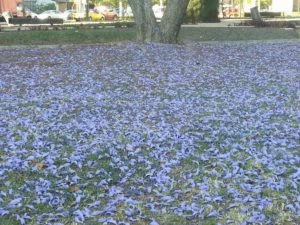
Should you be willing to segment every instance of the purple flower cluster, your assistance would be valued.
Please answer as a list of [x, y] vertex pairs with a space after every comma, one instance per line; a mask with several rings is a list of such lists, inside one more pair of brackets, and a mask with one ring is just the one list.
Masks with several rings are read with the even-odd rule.
[[[104, 224], [128, 224], [145, 221], [152, 225], [156, 225], [164, 215], [175, 215], [193, 223], [212, 218], [225, 224], [245, 224], [254, 223], [275, 224], [283, 220], [275, 211], [279, 209], [295, 224], [300, 216], [300, 152], [300, 43], [296, 41], [289, 42], [223, 43], [216, 44], [190, 43], [184, 46], [126, 43], [115, 45], [86, 46], [55, 48], [22, 48], [11, 50], [1, 49], [0, 76], [0, 219], [14, 219], [21, 224], [32, 222], [39, 224], [63, 224], [67, 221], [85, 224], [92, 220]], [[232, 212], [239, 213], [239, 219], [232, 217]]]

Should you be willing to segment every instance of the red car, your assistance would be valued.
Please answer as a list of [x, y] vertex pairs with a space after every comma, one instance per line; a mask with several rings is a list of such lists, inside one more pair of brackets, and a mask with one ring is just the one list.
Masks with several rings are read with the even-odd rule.
[[100, 13], [104, 15], [104, 19], [107, 20], [116, 20], [118, 19], [118, 15], [116, 11], [112, 8], [107, 6], [99, 6], [94, 9], [95, 11]]
[[225, 7], [223, 5], [223, 15], [224, 19], [226, 16], [227, 18], [234, 17], [238, 17], [239, 15], [239, 10], [238, 8], [233, 6], [229, 6]]

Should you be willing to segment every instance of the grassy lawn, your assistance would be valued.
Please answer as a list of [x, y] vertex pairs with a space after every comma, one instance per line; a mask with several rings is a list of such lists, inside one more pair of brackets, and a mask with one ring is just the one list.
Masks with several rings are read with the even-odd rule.
[[[90, 44], [125, 41], [135, 41], [135, 32], [133, 28], [123, 28], [121, 29], [107, 28], [101, 29], [84, 29], [66, 30], [44, 31], [31, 31], [9, 32], [4, 32], [0, 33], [0, 45], [4, 46], [11, 45], [38, 45], [61, 44]], [[209, 28], [205, 27], [201, 28], [196, 27], [183, 27], [181, 31], [180, 38], [183, 41], [228, 41], [251, 40], [262, 40], [285, 39], [297, 39], [299, 34], [294, 30], [287, 30], [275, 28], [250, 28], [229, 27]]]
[[[59, 225], [78, 224], [172, 225], [259, 224], [300, 225], [300, 115], [300, 78], [300, 43], [296, 31], [271, 28], [203, 28], [183, 27], [180, 36], [186, 45], [167, 45], [155, 43], [142, 44], [134, 43], [135, 33], [132, 28], [82, 30], [15, 32], [0, 33], [0, 45], [12, 47], [0, 49], [0, 225], [39, 224]], [[52, 45], [62, 45], [54, 48], [19, 48], [15, 45]], [[281, 39], [270, 42], [242, 42], [246, 40], [270, 40]]]
[[0, 45], [38, 45], [61, 44], [92, 44], [97, 43], [116, 42], [123, 41], [134, 40], [135, 36], [134, 30], [133, 28], [123, 29], [119, 29], [105, 28], [103, 29], [92, 30], [82, 29], [74, 30], [36, 31], [30, 31], [12, 32], [0, 33]]
[[259, 40], [265, 40], [288, 39], [299, 39], [298, 33], [294, 30], [288, 30], [276, 28], [264, 28], [242, 27], [219, 27], [215, 28], [205, 27], [200, 28], [194, 27], [183, 27], [181, 31], [181, 38], [185, 41], [236, 41]]

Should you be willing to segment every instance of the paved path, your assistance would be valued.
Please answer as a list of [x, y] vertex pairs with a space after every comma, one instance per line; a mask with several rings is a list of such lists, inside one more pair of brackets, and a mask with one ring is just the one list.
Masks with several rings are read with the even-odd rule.
[[[248, 21], [252, 19], [246, 18], [248, 19], [239, 18], [237, 19], [221, 19], [221, 22], [217, 23], [204, 23], [190, 24], [184, 25], [182, 26], [189, 27], [224, 27], [233, 26], [236, 24], [240, 23], [244, 21]], [[299, 21], [300, 24], [300, 18], [287, 18], [283, 19], [279, 18], [280, 19], [276, 19], [272, 18], [274, 19], [264, 19], [264, 21]], [[235, 27], [239, 27], [241, 26], [237, 26]]]

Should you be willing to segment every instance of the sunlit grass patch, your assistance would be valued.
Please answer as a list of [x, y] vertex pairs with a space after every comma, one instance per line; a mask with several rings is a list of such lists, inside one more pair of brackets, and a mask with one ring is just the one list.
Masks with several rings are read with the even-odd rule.
[[227, 223], [237, 225], [241, 224], [249, 217], [246, 213], [242, 213], [241, 210], [242, 208], [243, 210], [244, 205], [240, 206], [238, 206], [228, 209], [228, 210], [222, 217], [220, 221], [222, 223]]
[[300, 219], [292, 212], [286, 207], [287, 205], [282, 202], [276, 202], [270, 205], [266, 208], [264, 210], [265, 215], [269, 217], [274, 223], [281, 224], [295, 225], [300, 223]]

